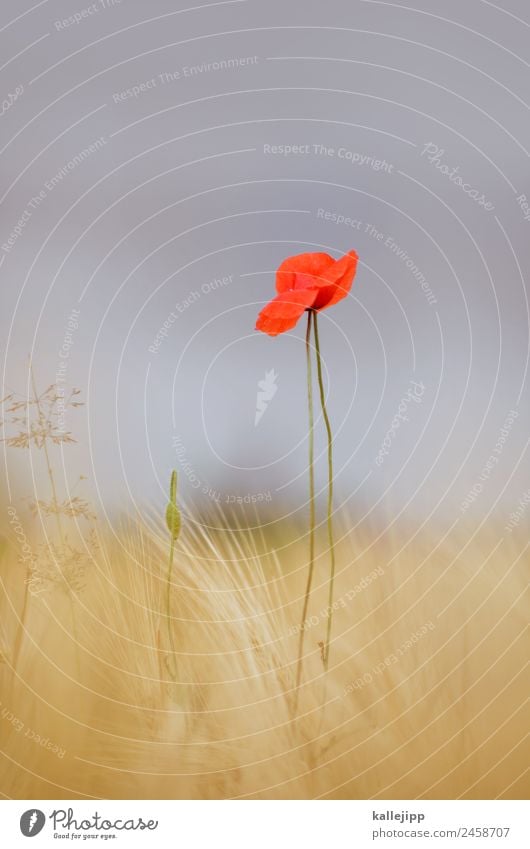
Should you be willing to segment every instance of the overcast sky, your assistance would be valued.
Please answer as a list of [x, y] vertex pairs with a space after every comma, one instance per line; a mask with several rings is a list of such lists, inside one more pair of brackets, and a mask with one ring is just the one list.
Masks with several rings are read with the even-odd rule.
[[[307, 418], [304, 318], [292, 332], [273, 339], [253, 330], [257, 313], [274, 294], [274, 271], [286, 256], [306, 251], [359, 252], [360, 262], [351, 295], [319, 318], [329, 411], [335, 436], [337, 505], [347, 502], [356, 515], [486, 517], [493, 508], [505, 520], [528, 488], [528, 303], [525, 291], [530, 223], [528, 163], [528, 4], [428, 0], [415, 5], [353, 0], [322, 2], [219, 2], [190, 9], [188, 2], [67, 3], [50, 0], [17, 20], [4, 9], [0, 169], [2, 207], [0, 245], [2, 371], [6, 392], [27, 393], [29, 357], [41, 388], [59, 379], [80, 389], [87, 405], [65, 417], [80, 442], [55, 456], [62, 491], [87, 474], [82, 490], [107, 510], [163, 501], [171, 467], [179, 469], [181, 493], [198, 511], [207, 503], [255, 502], [279, 518], [304, 501], [307, 485]], [[14, 500], [33, 487], [28, 455], [10, 450], [2, 480]], [[321, 418], [316, 422], [317, 484], [326, 486], [325, 432]], [[270, 401], [255, 424], [259, 381], [268, 381]], [[38, 488], [44, 485], [40, 454], [31, 455]]]

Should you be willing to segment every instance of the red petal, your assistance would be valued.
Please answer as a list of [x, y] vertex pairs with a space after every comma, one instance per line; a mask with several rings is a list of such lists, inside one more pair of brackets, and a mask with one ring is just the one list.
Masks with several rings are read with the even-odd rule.
[[316, 289], [300, 289], [281, 293], [264, 307], [257, 318], [256, 329], [273, 336], [280, 334], [294, 327], [305, 310], [313, 305], [318, 293]]
[[305, 253], [289, 257], [282, 262], [277, 271], [276, 276], [276, 288], [279, 293], [297, 288], [305, 288], [296, 278], [300, 275], [310, 275], [317, 278], [322, 276], [329, 267], [334, 264], [333, 258], [325, 253]]
[[347, 296], [351, 288], [352, 284], [357, 268], [358, 256], [355, 251], [351, 251], [336, 262], [331, 267], [325, 271], [323, 278], [318, 283], [319, 293], [314, 305], [315, 309], [321, 309], [328, 308]]

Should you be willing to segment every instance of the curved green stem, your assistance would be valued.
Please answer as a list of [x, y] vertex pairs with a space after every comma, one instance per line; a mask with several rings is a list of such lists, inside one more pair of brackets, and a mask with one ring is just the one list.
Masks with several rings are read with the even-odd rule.
[[314, 317], [314, 330], [318, 380], [322, 412], [327, 433], [328, 445], [328, 488], [327, 519], [328, 539], [331, 563], [328, 599], [328, 618], [326, 638], [323, 658], [325, 670], [328, 670], [331, 631], [332, 625], [334, 580], [335, 576], [335, 557], [332, 513], [333, 509], [333, 441], [331, 427], [326, 407], [318, 329], [316, 311]]
[[173, 536], [171, 538], [167, 582], [167, 588], [166, 607], [167, 621], [168, 637], [170, 648], [170, 654], [166, 659], [166, 665], [171, 678], [176, 682], [176, 669], [175, 656], [176, 654], [172, 629], [171, 620], [171, 589], [173, 566], [175, 542]]
[[305, 632], [304, 625], [307, 615], [314, 570], [314, 558], [315, 510], [314, 463], [314, 424], [313, 401], [311, 356], [311, 346], [310, 341], [313, 315], [317, 316], [312, 310], [308, 310], [308, 320], [305, 340], [307, 372], [308, 407], [309, 429], [309, 497], [310, 520], [309, 541], [309, 566], [300, 629], [298, 652], [298, 658], [296, 674], [295, 697], [295, 713], [297, 708], [298, 698], [298, 692], [301, 681], [303, 654]]

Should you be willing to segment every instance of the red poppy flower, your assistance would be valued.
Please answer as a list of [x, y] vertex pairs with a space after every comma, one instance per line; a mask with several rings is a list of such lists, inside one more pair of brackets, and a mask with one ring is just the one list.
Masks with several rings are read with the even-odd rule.
[[325, 253], [306, 253], [288, 257], [279, 267], [276, 274], [276, 287], [278, 295], [264, 307], [257, 318], [256, 329], [275, 336], [293, 328], [306, 309], [311, 309], [319, 311], [333, 305], [346, 296], [350, 290], [357, 267], [358, 255], [352, 250], [337, 261]]

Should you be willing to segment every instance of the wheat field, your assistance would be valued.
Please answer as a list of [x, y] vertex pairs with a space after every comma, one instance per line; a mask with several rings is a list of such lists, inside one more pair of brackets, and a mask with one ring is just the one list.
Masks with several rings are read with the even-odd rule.
[[393, 799], [522, 798], [528, 793], [525, 698], [527, 545], [519, 528], [508, 534], [501, 526], [410, 529], [395, 524], [356, 527], [351, 515], [337, 516], [337, 577], [329, 670], [325, 674], [321, 654], [327, 619], [327, 561], [320, 528], [314, 585], [305, 628], [302, 683], [295, 706], [295, 672], [307, 562], [307, 538], [295, 523], [288, 534], [272, 525], [224, 528], [218, 514], [187, 522], [176, 547], [171, 593], [171, 632], [175, 647], [176, 681], [168, 673], [168, 621], [165, 604], [168, 542], [162, 525], [142, 517], [120, 521], [112, 530], [98, 531], [86, 545], [86, 556], [66, 568], [56, 556], [57, 575], [40, 576], [20, 560], [20, 544], [7, 529], [1, 543], [1, 732], [0, 790], [5, 798]]

